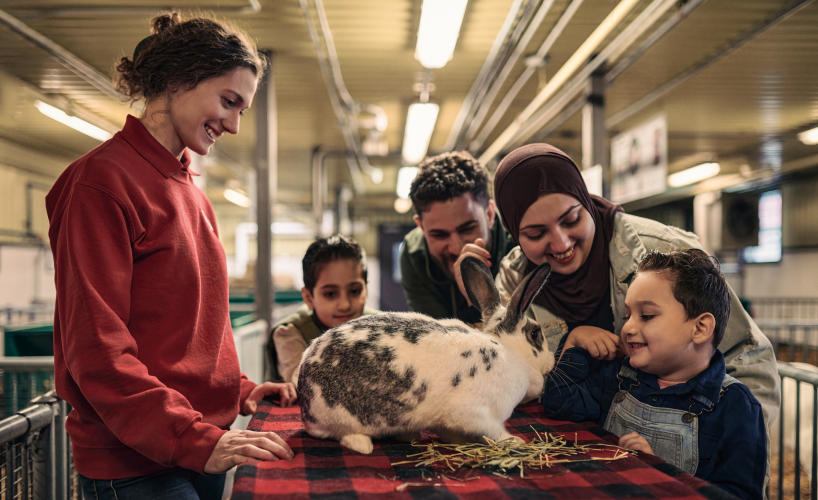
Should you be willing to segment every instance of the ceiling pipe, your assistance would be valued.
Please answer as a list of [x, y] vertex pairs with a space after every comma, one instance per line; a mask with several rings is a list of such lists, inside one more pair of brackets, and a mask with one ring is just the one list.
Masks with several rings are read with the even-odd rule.
[[[474, 146], [469, 149], [479, 150], [485, 142], [489, 135], [494, 129], [524, 86], [537, 70], [535, 66], [527, 66], [526, 68], [504, 97], [475, 140]], [[565, 10], [546, 38], [533, 58], [540, 60], [544, 60], [553, 45], [564, 29], [570, 21], [575, 13], [582, 4], [584, 0], [573, 0]]]
[[0, 23], [29, 42], [45, 51], [65, 67], [108, 96], [118, 101], [122, 101], [122, 96], [118, 93], [108, 77], [104, 76], [95, 69], [58, 44], [31, 28], [21, 21], [4, 10], [0, 10]]
[[532, 37], [535, 35], [554, 3], [554, 0], [544, 0], [531, 20], [522, 36], [484, 97], [481, 101], [477, 110], [473, 117], [470, 121], [463, 140], [463, 147], [467, 147], [478, 131], [494, 101], [519, 58], [526, 49]]
[[[346, 156], [355, 192], [359, 194], [364, 194], [364, 187], [362, 173], [369, 175], [376, 182], [383, 177], [381, 170], [371, 166], [364, 152], [358, 132], [357, 114], [360, 110], [360, 105], [354, 101], [346, 88], [341, 75], [337, 54], [321, 0], [313, 0], [321, 28], [320, 32], [313, 21], [307, 0], [300, 0], [301, 7], [316, 53], [323, 78], [346, 145], [349, 152]], [[320, 38], [324, 39], [323, 45]]]
[[[349, 114], [339, 99], [339, 94], [328, 59], [320, 40], [318, 31], [310, 14], [307, 0], [300, 0], [301, 8], [318, 58], [319, 66], [327, 88], [329, 97], [347, 147], [351, 151], [355, 151], [355, 137], [351, 129]], [[364, 193], [364, 187], [361, 175], [361, 165], [356, 161], [354, 156], [347, 154], [346, 156], [356, 193]]]
[[560, 69], [532, 101], [499, 136], [491, 146], [480, 156], [479, 161], [485, 165], [501, 152], [522, 126], [567, 80], [592, 54], [604, 40], [623, 20], [641, 0], [622, 0], [611, 12]]
[[721, 51], [684, 72], [606, 120], [606, 128], [610, 129], [618, 125], [635, 114], [664, 96], [689, 79], [728, 55], [739, 49], [745, 44], [770, 28], [794, 14], [815, 0], [798, 0], [768, 18], [751, 31], [731, 43]]
[[580, 93], [584, 90], [588, 79], [600, 66], [610, 59], [611, 54], [617, 51], [625, 49], [637, 39], [643, 33], [651, 27], [647, 20], [655, 21], [670, 8], [676, 4], [676, 0], [653, 0], [629, 25], [588, 64], [558, 93], [550, 100], [548, 104], [533, 114], [528, 121], [522, 124], [508, 141], [507, 145], [514, 144], [525, 141], [551, 120]]
[[496, 67], [500, 62], [498, 58], [501, 49], [505, 43], [515, 25], [515, 21], [520, 15], [524, 0], [514, 0], [514, 1], [481, 69], [471, 87], [463, 103], [444, 146], [444, 150], [450, 151], [454, 149], [459, 139], [463, 126], [477, 96], [491, 79], [490, 75], [496, 71]]
[[[121, 15], [154, 15], [159, 12], [165, 10], [174, 10], [173, 8], [167, 7], [147, 7], [130, 6], [126, 7], [75, 8], [57, 9], [45, 10], [32, 15], [20, 16], [30, 20], [37, 20], [52, 17], [102, 16]], [[259, 0], [249, 0], [249, 5], [242, 7], [219, 7], [217, 12], [221, 13], [244, 14], [258, 14], [261, 10], [261, 5]]]

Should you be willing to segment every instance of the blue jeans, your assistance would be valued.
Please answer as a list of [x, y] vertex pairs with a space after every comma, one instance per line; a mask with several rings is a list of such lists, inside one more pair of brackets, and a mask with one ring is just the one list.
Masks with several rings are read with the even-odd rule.
[[79, 475], [84, 500], [216, 500], [221, 500], [227, 474], [211, 475], [202, 475], [190, 470], [178, 468], [145, 476], [111, 480], [95, 480]]

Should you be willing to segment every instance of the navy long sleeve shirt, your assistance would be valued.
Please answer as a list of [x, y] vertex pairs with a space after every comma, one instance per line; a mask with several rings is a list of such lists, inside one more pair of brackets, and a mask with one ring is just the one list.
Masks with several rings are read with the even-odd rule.
[[[668, 408], [699, 413], [699, 461], [695, 476], [708, 481], [743, 499], [761, 499], [766, 471], [766, 433], [760, 404], [745, 385], [736, 382], [730, 385], [719, 399], [725, 372], [724, 356], [717, 349], [708, 368], [687, 382], [660, 390], [656, 376], [636, 370], [639, 385], [624, 377], [621, 386], [639, 401], [650, 406]], [[578, 422], [593, 421], [603, 426], [619, 386], [618, 374], [622, 365], [630, 366], [628, 358], [606, 361], [595, 360], [582, 348], [574, 347], [566, 351], [546, 385], [543, 396], [544, 409], [549, 418]], [[711, 412], [703, 411], [702, 403], [696, 403], [691, 410], [691, 397], [698, 394], [716, 403]]]

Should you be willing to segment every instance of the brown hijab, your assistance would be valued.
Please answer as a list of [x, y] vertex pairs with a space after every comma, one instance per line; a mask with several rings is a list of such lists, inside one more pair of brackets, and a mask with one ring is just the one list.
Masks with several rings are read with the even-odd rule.
[[[552, 274], [546, 287], [545, 286], [534, 301], [568, 322], [580, 322], [589, 318], [597, 311], [609, 285], [609, 245], [612, 235], [616, 213], [623, 211], [620, 205], [611, 203], [603, 198], [589, 194], [576, 164], [562, 151], [548, 144], [529, 144], [516, 149], [502, 160], [497, 169], [494, 181], [496, 200], [504, 225], [519, 244], [519, 225], [526, 210], [542, 195], [552, 193], [564, 193], [576, 198], [591, 215], [596, 229], [590, 254], [580, 268], [571, 275]], [[535, 267], [530, 261], [526, 273], [530, 272]]]

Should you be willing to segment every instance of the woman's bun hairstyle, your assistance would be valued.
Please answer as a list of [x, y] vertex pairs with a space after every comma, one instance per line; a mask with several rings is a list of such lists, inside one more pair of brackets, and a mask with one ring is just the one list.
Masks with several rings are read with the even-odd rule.
[[153, 34], [142, 40], [136, 47], [132, 58], [122, 57], [116, 66], [117, 73], [114, 83], [118, 91], [133, 101], [144, 99], [149, 100], [170, 90], [188, 90], [205, 80], [223, 75], [238, 67], [250, 68], [260, 79], [267, 67], [267, 60], [259, 54], [254, 42], [239, 28], [224, 22], [201, 17], [184, 20], [176, 12], [160, 14], [151, 21]]

